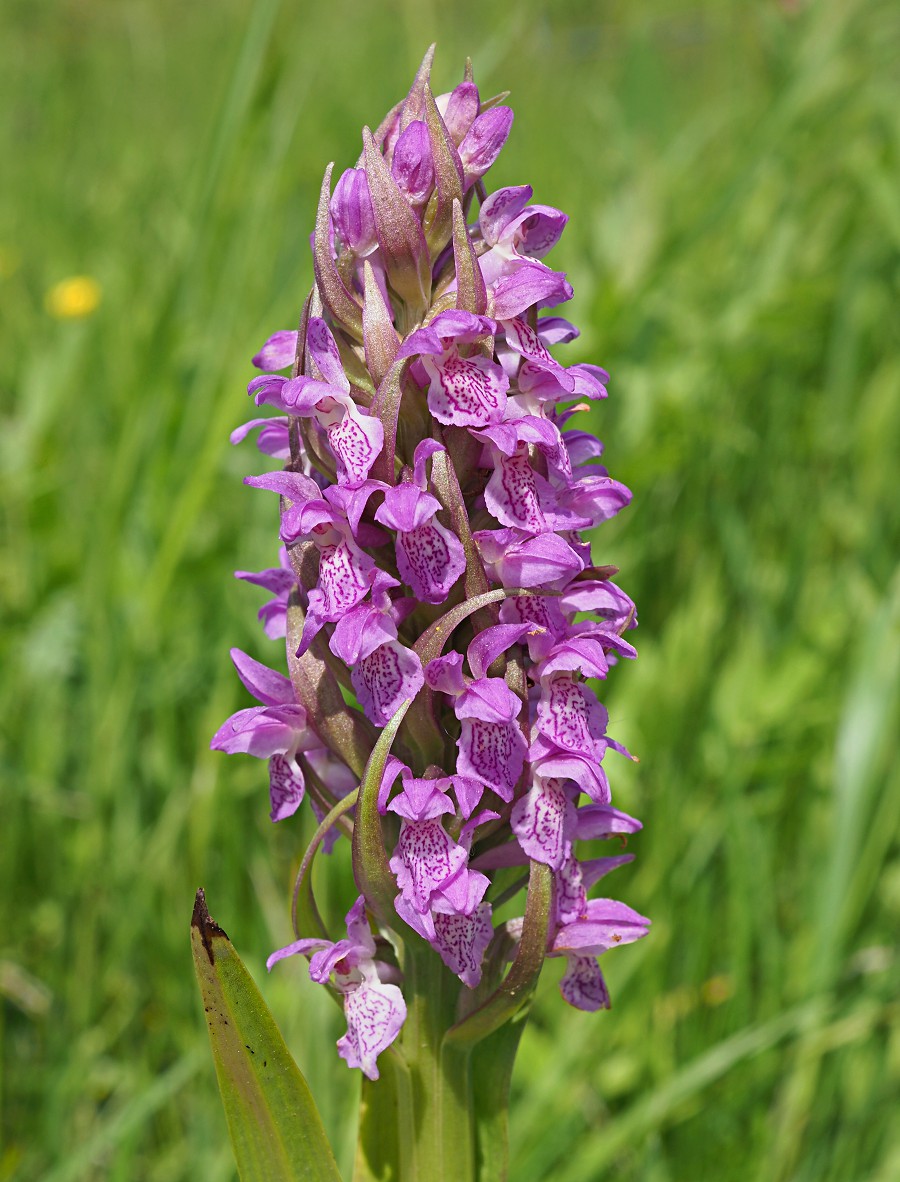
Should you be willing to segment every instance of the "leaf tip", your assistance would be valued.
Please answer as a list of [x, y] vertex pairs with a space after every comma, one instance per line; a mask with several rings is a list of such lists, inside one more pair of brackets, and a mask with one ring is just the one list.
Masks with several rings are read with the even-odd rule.
[[204, 888], [200, 887], [196, 893], [191, 923], [192, 929], [196, 929], [211, 964], [214, 964], [213, 938], [218, 937], [228, 939], [227, 933], [211, 918], [207, 907]]

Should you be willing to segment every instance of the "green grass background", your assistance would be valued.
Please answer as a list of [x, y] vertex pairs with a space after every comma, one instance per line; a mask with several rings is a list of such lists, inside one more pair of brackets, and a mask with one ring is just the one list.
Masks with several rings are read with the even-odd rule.
[[[209, 735], [245, 699], [226, 656], [232, 643], [276, 660], [253, 617], [260, 598], [230, 572], [269, 564], [276, 529], [272, 500], [241, 487], [241, 475], [265, 466], [250, 446], [232, 452], [226, 434], [248, 415], [249, 357], [268, 331], [293, 325], [311, 273], [307, 240], [324, 163], [352, 164], [361, 128], [401, 96], [428, 41], [438, 40], [437, 83], [449, 90], [470, 52], [484, 94], [511, 88], [517, 122], [492, 184], [532, 182], [538, 200], [566, 207], [573, 219], [554, 257], [576, 284], [572, 314], [585, 331], [569, 357], [598, 360], [613, 372], [612, 397], [591, 418], [635, 504], [596, 537], [597, 560], [615, 563], [640, 608], [639, 663], [616, 669], [606, 691], [615, 734], [641, 755], [640, 765], [613, 767], [615, 800], [647, 823], [614, 892], [655, 920], [650, 939], [607, 958], [614, 1011], [591, 1017], [563, 1006], [548, 965], [517, 1067], [512, 1125], [514, 1181], [895, 1182], [900, 1176], [900, 885], [898, 731], [900, 660], [900, 11], [891, 0], [717, 0], [328, 3], [143, 0], [6, 0], [0, 15], [0, 336], [2, 558], [0, 897], [1, 1180], [221, 1182], [235, 1178], [192, 970], [186, 929], [197, 885], [253, 970], [315, 1090], [344, 1165], [352, 1150], [356, 1081], [334, 1054], [339, 1014], [294, 964], [264, 980], [263, 956], [290, 936], [286, 899], [306, 822], [270, 826], [261, 765], [208, 752]], [[92, 317], [60, 322], [44, 309], [47, 288], [73, 273], [96, 277], [104, 299]], [[347, 859], [317, 887], [334, 913], [348, 900]]]

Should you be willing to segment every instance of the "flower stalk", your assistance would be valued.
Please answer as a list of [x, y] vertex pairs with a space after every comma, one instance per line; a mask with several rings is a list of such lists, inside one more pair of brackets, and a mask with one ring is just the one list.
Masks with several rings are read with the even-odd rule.
[[[593, 885], [632, 855], [601, 853], [596, 843], [626, 839], [641, 823], [612, 807], [605, 756], [630, 754], [607, 733], [607, 713], [593, 688], [619, 660], [636, 656], [626, 634], [637, 625], [634, 604], [593, 559], [588, 533], [628, 505], [631, 493], [601, 466], [601, 443], [572, 423], [573, 414], [608, 395], [606, 371], [590, 364], [563, 365], [551, 351], [579, 335], [554, 309], [573, 295], [566, 277], [543, 261], [566, 227], [565, 213], [533, 202], [528, 185], [488, 190], [485, 178], [510, 134], [514, 114], [501, 99], [482, 100], [468, 64], [461, 84], [435, 97], [431, 83], [432, 48], [406, 96], [373, 132], [365, 128], [358, 163], [334, 180], [332, 164], [325, 169], [312, 242], [315, 286], [304, 302], [297, 331], [276, 331], [257, 354], [249, 394], [272, 417], [255, 418], [232, 434], [234, 443], [256, 430], [259, 450], [282, 465], [245, 481], [280, 497], [279, 565], [237, 576], [271, 593], [259, 614], [268, 638], [285, 641], [286, 674], [233, 649], [235, 670], [259, 705], [239, 710], [216, 733], [211, 746], [268, 760], [272, 821], [287, 822], [307, 799], [320, 823], [300, 866], [292, 902], [296, 941], [272, 954], [268, 966], [298, 953], [308, 958], [310, 977], [333, 990], [348, 1020], [338, 1053], [365, 1076], [355, 1177], [461, 1181], [505, 1177], [506, 1107], [513, 1061], [534, 987], [546, 958], [565, 958], [562, 997], [582, 1010], [609, 1008], [599, 955], [645, 935], [649, 921], [615, 899], [588, 897]], [[344, 836], [351, 839], [356, 896], [342, 932], [328, 931], [314, 902], [310, 868]]]

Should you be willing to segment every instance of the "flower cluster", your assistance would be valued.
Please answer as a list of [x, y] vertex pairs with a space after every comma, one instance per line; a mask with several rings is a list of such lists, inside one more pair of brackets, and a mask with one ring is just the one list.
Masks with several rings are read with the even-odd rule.
[[[429, 53], [408, 95], [373, 133], [364, 129], [362, 157], [331, 186], [331, 167], [325, 175], [313, 239], [315, 285], [305, 303], [298, 331], [275, 332], [253, 360], [264, 373], [250, 382], [249, 395], [278, 416], [254, 419], [232, 435], [235, 443], [257, 428], [259, 449], [286, 465], [246, 482], [281, 496], [279, 566], [238, 576], [274, 594], [259, 613], [269, 638], [286, 638], [288, 677], [234, 649], [237, 674], [259, 703], [226, 720], [212, 747], [268, 759], [272, 820], [284, 820], [309, 796], [326, 845], [360, 822], [359, 791], [374, 791], [395, 894], [389, 916], [365, 892], [369, 875], [354, 840], [354, 867], [361, 892], [339, 941], [305, 933], [270, 959], [305, 952], [313, 979], [332, 983], [342, 996], [349, 1029], [338, 1048], [349, 1064], [377, 1079], [376, 1057], [396, 1038], [405, 1017], [402, 967], [393, 950], [404, 938], [426, 940], [468, 992], [499, 985], [522, 931], [522, 920], [495, 924], [492, 909], [514, 895], [529, 864], [546, 867], [553, 881], [542, 952], [568, 960], [560, 987], [567, 1002], [590, 1011], [610, 1005], [597, 956], [646, 934], [649, 921], [618, 901], [587, 896], [596, 881], [632, 855], [579, 858], [579, 843], [632, 834], [641, 824], [612, 807], [604, 757], [610, 748], [629, 756], [607, 733], [607, 713], [589, 682], [605, 679], [611, 663], [636, 655], [625, 634], [636, 625], [634, 605], [605, 568], [594, 566], [585, 534], [627, 505], [631, 493], [601, 467], [601, 443], [569, 424], [573, 413], [606, 396], [607, 373], [593, 364], [562, 365], [550, 351], [579, 335], [568, 319], [546, 312], [572, 297], [566, 277], [542, 261], [564, 231], [566, 214], [533, 202], [529, 185], [486, 191], [484, 178], [508, 138], [514, 114], [497, 99], [483, 101], [470, 75], [449, 94], [431, 95]], [[392, 727], [393, 743], [373, 787], [371, 753], [383, 728]]]

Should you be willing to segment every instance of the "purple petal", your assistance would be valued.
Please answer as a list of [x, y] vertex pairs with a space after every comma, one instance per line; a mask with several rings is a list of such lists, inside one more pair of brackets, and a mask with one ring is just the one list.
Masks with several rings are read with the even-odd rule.
[[443, 815], [454, 812], [452, 803], [446, 792], [452, 782], [450, 777], [443, 777], [436, 779], [404, 776], [402, 791], [388, 804], [388, 809], [410, 822], [434, 821]]
[[542, 587], [554, 589], [584, 568], [584, 564], [569, 544], [557, 534], [546, 532], [532, 539], [523, 531], [512, 529], [495, 531], [477, 531], [474, 535], [483, 559], [493, 570], [494, 577], [503, 585], [509, 587]]
[[571, 955], [567, 956], [567, 968], [560, 982], [560, 990], [564, 999], [572, 1006], [584, 1011], [593, 1012], [603, 1009], [609, 1009], [611, 1004], [609, 994], [596, 957]]
[[[426, 912], [435, 893], [462, 868], [467, 859], [466, 850], [452, 841], [438, 820], [423, 821], [404, 821], [395, 854], [390, 861], [390, 867], [397, 877], [398, 887], [418, 913]], [[389, 806], [393, 811], [402, 797], [397, 797]]]
[[563, 672], [552, 674], [541, 681], [541, 696], [537, 710], [537, 728], [556, 745], [565, 750], [601, 759], [605, 746], [602, 741], [608, 720], [607, 712], [590, 689], [570, 674]]
[[575, 836], [580, 839], [600, 839], [616, 834], [630, 834], [640, 831], [643, 827], [640, 821], [614, 808], [608, 804], [591, 804], [578, 809], [577, 814]]
[[210, 743], [211, 748], [229, 753], [246, 753], [265, 760], [275, 754], [282, 754], [292, 749], [306, 728], [306, 711], [299, 705], [274, 707], [254, 707], [239, 711], [228, 719], [217, 731]]
[[559, 240], [568, 221], [568, 216], [560, 210], [544, 205], [534, 205], [526, 208], [513, 225], [509, 227], [507, 233], [511, 233], [518, 250], [522, 255], [533, 258], [541, 258], [551, 250]]
[[427, 524], [441, 508], [440, 502], [431, 494], [426, 492], [416, 483], [405, 483], [387, 489], [383, 503], [375, 513], [375, 520], [391, 529], [403, 532], [411, 532]]
[[529, 459], [527, 446], [520, 445], [515, 454], [510, 456], [498, 455], [484, 494], [486, 507], [503, 526], [520, 528], [532, 533], [540, 533], [547, 530], [548, 524], [542, 506], [537, 477]]
[[402, 704], [415, 696], [424, 683], [421, 662], [417, 654], [391, 639], [362, 659], [352, 670], [351, 681], [359, 702], [368, 718], [378, 726], [386, 726]]
[[587, 917], [566, 925], [558, 932], [553, 944], [553, 952], [575, 952], [581, 955], [597, 955], [613, 947], [634, 942], [647, 934], [651, 922], [619, 901], [608, 899], [593, 899], [587, 903]]
[[481, 207], [479, 215], [479, 224], [484, 240], [491, 246], [496, 245], [500, 240], [504, 230], [525, 208], [533, 193], [530, 185], [501, 188], [489, 195]]
[[237, 648], [232, 648], [229, 652], [242, 683], [257, 700], [268, 706], [291, 704], [295, 701], [293, 689], [289, 678], [263, 665]]
[[629, 489], [619, 482], [608, 477], [598, 476], [588, 476], [579, 480], [561, 496], [560, 501], [569, 511], [589, 519], [592, 527], [615, 516], [619, 511], [630, 503], [632, 495]]
[[326, 426], [329, 443], [342, 469], [342, 473], [351, 483], [358, 483], [366, 480], [376, 459], [384, 446], [384, 429], [382, 423], [375, 417], [361, 410], [348, 397], [343, 404], [344, 412], [339, 421]]
[[310, 501], [321, 499], [321, 492], [317, 484], [309, 477], [297, 472], [276, 471], [254, 476], [245, 477], [243, 483], [251, 487], [275, 492], [295, 504], [305, 504]]
[[480, 336], [493, 335], [497, 328], [496, 321], [484, 316], [479, 316], [463, 309], [449, 309], [440, 313], [425, 327], [416, 330], [404, 339], [396, 356], [396, 361], [423, 354], [439, 355], [446, 351], [452, 342], [469, 343]]
[[466, 358], [461, 357], [455, 346], [437, 362], [427, 355], [421, 360], [429, 377], [428, 406], [432, 413], [441, 423], [462, 426], [483, 426], [501, 419], [506, 408], [509, 380], [502, 368], [494, 362], [480, 355]]
[[435, 933], [432, 943], [439, 953], [444, 963], [468, 988], [475, 988], [481, 980], [483, 957], [493, 935], [490, 904], [483, 901], [472, 915], [446, 914], [435, 912], [433, 918]]
[[560, 750], [544, 734], [538, 733], [531, 745], [530, 756], [532, 763], [539, 766], [540, 775], [569, 780], [598, 804], [607, 804], [611, 798], [608, 780], [600, 762], [605, 746], [604, 740], [596, 740], [592, 753], [588, 755]]
[[341, 176], [336, 185], [330, 203], [331, 214], [342, 242], [357, 255], [367, 255], [376, 245], [375, 222], [366, 175], [364, 169], [348, 169]]
[[603, 644], [598, 640], [580, 636], [572, 636], [561, 641], [553, 647], [547, 658], [541, 665], [540, 674], [542, 678], [555, 672], [578, 671], [588, 678], [605, 679], [608, 671], [608, 662], [605, 655]]
[[436, 439], [426, 438], [417, 445], [414, 454], [414, 483], [424, 490], [427, 486], [426, 479], [426, 465], [428, 460], [438, 453], [446, 450]]
[[457, 769], [460, 774], [481, 780], [506, 802], [512, 800], [514, 790], [522, 772], [527, 747], [517, 723], [488, 723], [475, 719], [464, 719], [461, 724], [461, 733], [458, 742], [458, 754]]
[[509, 135], [513, 120], [513, 110], [508, 107], [500, 106], [488, 110], [477, 117], [459, 147], [459, 152], [464, 168], [467, 183], [484, 175], [496, 160]]
[[586, 580], [573, 583], [560, 598], [560, 604], [567, 612], [580, 611], [591, 612], [610, 624], [616, 632], [620, 631], [626, 626], [635, 627], [637, 622], [634, 603], [617, 585], [609, 581]]
[[457, 717], [475, 719], [489, 723], [508, 723], [517, 720], [522, 708], [522, 702], [503, 678], [481, 678], [470, 682], [456, 700], [454, 707]]
[[377, 800], [379, 813], [384, 815], [388, 808], [388, 799], [392, 788], [398, 776], [403, 771], [409, 772], [409, 768], [395, 756], [389, 755], [386, 762], [379, 787]]
[[434, 185], [434, 165], [427, 125], [422, 120], [412, 120], [398, 138], [394, 150], [391, 171], [402, 193], [414, 207], [425, 203]]
[[571, 299], [573, 291], [564, 274], [556, 272], [537, 262], [519, 264], [512, 273], [501, 278], [492, 284], [489, 291], [489, 301], [490, 315], [499, 320], [508, 320], [521, 315], [527, 309], [535, 305], [553, 306]]
[[458, 147], [465, 137], [479, 113], [480, 105], [478, 88], [471, 82], [462, 82], [449, 95], [437, 97], [436, 103], [454, 144]]
[[[317, 609], [323, 620], [334, 622], [363, 599], [374, 581], [376, 568], [373, 560], [348, 539], [344, 539], [340, 544], [325, 546], [321, 552]], [[314, 593], [310, 593], [310, 602], [312, 606]]]
[[522, 355], [525, 359], [551, 372], [562, 387], [570, 392], [575, 390], [575, 378], [552, 357], [536, 332], [517, 316], [504, 323], [506, 341], [510, 348]]
[[294, 814], [303, 800], [305, 788], [303, 773], [295, 760], [289, 760], [282, 755], [276, 754], [269, 759], [270, 817], [274, 823]]
[[275, 963], [292, 956], [313, 951], [329, 946], [329, 941], [316, 938], [302, 938], [287, 946], [272, 953], [267, 959], [266, 964], [267, 970], [271, 971]]
[[540, 780], [514, 805], [511, 816], [511, 826], [523, 850], [532, 859], [559, 870], [563, 863], [575, 824], [575, 811], [560, 783], [554, 780]]
[[400, 576], [420, 601], [427, 603], [444, 603], [451, 589], [466, 569], [465, 553], [459, 539], [448, 529], [432, 518], [432, 521], [408, 532], [399, 533], [396, 542], [396, 557]]
[[465, 692], [466, 684], [462, 673], [463, 655], [455, 651], [430, 661], [424, 670], [425, 678], [430, 688], [455, 697]]
[[479, 679], [484, 677], [488, 668], [499, 655], [505, 652], [514, 644], [518, 642], [533, 628], [529, 621], [528, 623], [506, 623], [488, 628], [476, 636], [467, 648], [467, 659], [474, 677]]
[[296, 355], [298, 339], [298, 334], [296, 330], [281, 330], [269, 337], [261, 349], [252, 359], [252, 364], [258, 369], [270, 371], [277, 371], [293, 365]]
[[389, 612], [380, 611], [365, 600], [345, 614], [337, 621], [329, 643], [330, 650], [349, 667], [354, 666], [384, 644], [397, 639], [397, 627]]
[[[467, 821], [480, 801], [484, 791], [484, 787], [481, 781], [475, 778], [455, 774], [452, 778], [454, 789], [460, 812]], [[491, 819], [496, 818], [497, 814], [491, 814]]]
[[278, 417], [276, 418], [256, 418], [242, 425], [231, 432], [230, 441], [234, 446], [240, 443], [253, 429], [262, 428], [256, 442], [260, 451], [277, 459], [286, 460], [290, 458], [290, 450], [287, 418]]
[[546, 346], [567, 343], [579, 337], [581, 332], [577, 327], [565, 318], [554, 316], [546, 316], [538, 318], [538, 335]]
[[396, 1039], [406, 1018], [406, 1007], [401, 990], [396, 986], [375, 980], [365, 980], [354, 990], [344, 995], [344, 1010], [348, 1028], [346, 1034], [337, 1043], [340, 1056], [345, 1059], [349, 1067], [359, 1067], [370, 1080], [378, 1080], [377, 1056]]
[[306, 342], [307, 354], [313, 361], [328, 385], [347, 394], [350, 394], [350, 385], [345, 374], [337, 345], [333, 335], [324, 320], [319, 317], [311, 317], [308, 324]]

